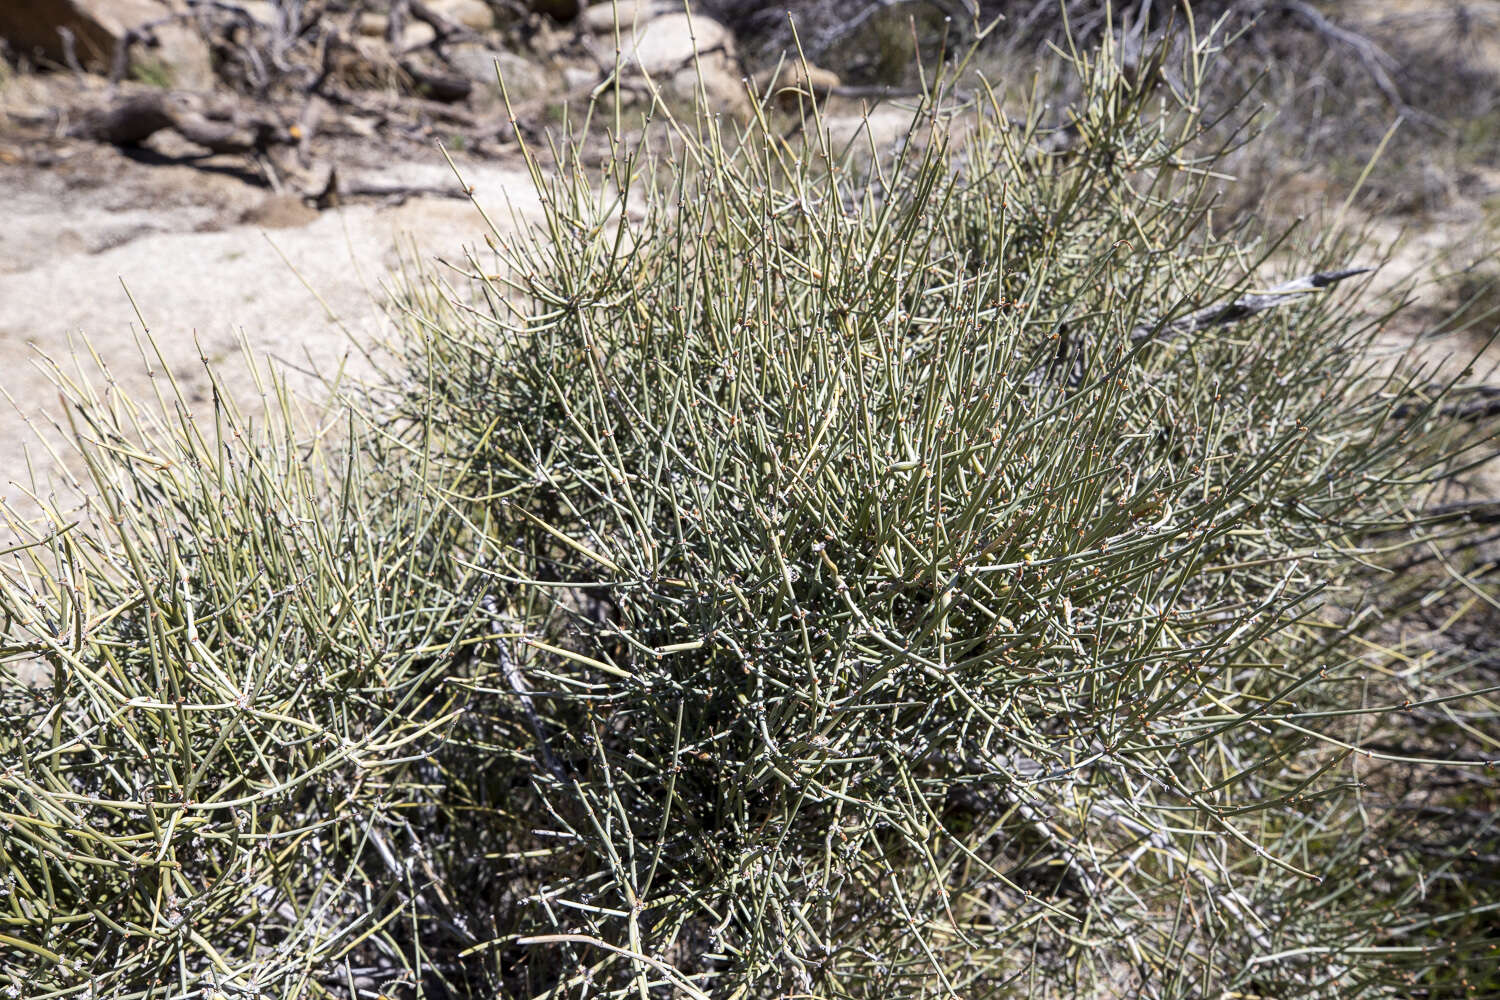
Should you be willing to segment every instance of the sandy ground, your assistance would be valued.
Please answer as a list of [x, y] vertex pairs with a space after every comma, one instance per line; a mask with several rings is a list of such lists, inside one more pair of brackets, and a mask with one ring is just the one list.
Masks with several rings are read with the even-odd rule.
[[[149, 392], [150, 377], [137, 341], [147, 329], [167, 366], [195, 403], [207, 386], [200, 355], [215, 365], [234, 393], [255, 391], [241, 357], [240, 338], [255, 352], [299, 369], [332, 372], [341, 364], [361, 366], [356, 344], [376, 341], [389, 327], [381, 309], [385, 285], [402, 260], [461, 259], [464, 247], [481, 246], [487, 227], [476, 209], [463, 198], [420, 197], [398, 205], [355, 204], [318, 213], [291, 198], [275, 196], [233, 158], [189, 164], [85, 145], [44, 169], [0, 166], [0, 203], [5, 206], [5, 225], [0, 228], [0, 386], [14, 405], [0, 405], [0, 492], [27, 509], [24, 490], [33, 472], [49, 476], [54, 464], [35, 442], [60, 407], [41, 355], [63, 358], [86, 338], [127, 393]], [[538, 211], [530, 179], [519, 161], [463, 163], [464, 175], [495, 224], [505, 227]], [[382, 181], [458, 187], [451, 171], [434, 149], [425, 161], [367, 165], [363, 172]], [[312, 378], [293, 372], [293, 386], [316, 394]]]

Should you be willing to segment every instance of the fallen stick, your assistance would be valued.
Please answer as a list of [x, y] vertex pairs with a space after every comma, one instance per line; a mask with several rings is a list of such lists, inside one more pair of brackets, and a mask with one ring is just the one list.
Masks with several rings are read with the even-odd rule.
[[1371, 268], [1359, 267], [1316, 273], [1290, 280], [1265, 291], [1245, 294], [1226, 304], [1203, 308], [1178, 319], [1163, 323], [1140, 324], [1132, 330], [1131, 338], [1135, 343], [1150, 339], [1164, 340], [1168, 337], [1197, 332], [1213, 326], [1230, 324], [1267, 310], [1281, 306], [1294, 299], [1333, 285], [1348, 278], [1369, 272]]
[[253, 114], [237, 108], [222, 116], [211, 117], [193, 109], [190, 97], [160, 92], [132, 95], [103, 108], [88, 112], [68, 133], [70, 137], [105, 142], [119, 146], [135, 146], [160, 131], [172, 129], [190, 141], [215, 153], [240, 153], [265, 152], [273, 147], [296, 144], [297, 138], [277, 118], [263, 114]]
[[[1485, 385], [1459, 387], [1446, 390], [1451, 398], [1435, 407], [1436, 414], [1460, 420], [1477, 421], [1500, 415], [1500, 386]], [[1392, 416], [1399, 418], [1408, 417], [1428, 404], [1409, 402], [1398, 405], [1393, 409]], [[1444, 387], [1434, 385], [1430, 396], [1435, 397], [1445, 391]]]
[[[1316, 273], [1296, 278], [1261, 292], [1247, 293], [1228, 303], [1202, 308], [1177, 319], [1139, 324], [1132, 330], [1131, 339], [1136, 345], [1150, 340], [1164, 341], [1170, 338], [1201, 331], [1211, 327], [1235, 323], [1351, 277], [1370, 272], [1370, 268], [1361, 267]], [[1092, 338], [1086, 333], [1071, 329], [1065, 322], [1058, 329], [1058, 347], [1053, 357], [1025, 375], [1022, 382], [1035, 386], [1059, 384], [1075, 390], [1088, 380], [1091, 363]]]

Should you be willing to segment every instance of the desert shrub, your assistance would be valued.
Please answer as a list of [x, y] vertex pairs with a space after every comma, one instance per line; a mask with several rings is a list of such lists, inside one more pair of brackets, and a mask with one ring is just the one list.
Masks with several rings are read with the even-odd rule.
[[[727, 138], [710, 119], [610, 150], [596, 170], [562, 148], [537, 231], [494, 241], [499, 262], [471, 260], [470, 291], [410, 302], [403, 389], [373, 399], [383, 417], [436, 452], [443, 498], [463, 527], [464, 564], [487, 574], [500, 642], [475, 652], [515, 695], [511, 732], [531, 747], [508, 805], [487, 809], [531, 890], [508, 901], [493, 967], [513, 991], [691, 996], [1144, 995], [1363, 996], [1476, 981], [1489, 966], [1488, 892], [1428, 900], [1421, 876], [1493, 841], [1488, 825], [1441, 846], [1424, 837], [1391, 840], [1360, 763], [1417, 764], [1400, 751], [1361, 744], [1406, 722], [1395, 710], [1466, 700], [1461, 663], [1436, 682], [1390, 666], [1408, 652], [1388, 635], [1391, 620], [1454, 589], [1414, 556], [1392, 587], [1390, 566], [1468, 524], [1422, 510], [1432, 487], [1473, 457], [1486, 436], [1450, 414], [1442, 385], [1370, 354], [1379, 324], [1327, 289], [1275, 309], [1241, 298], [1274, 247], [1242, 246], [1209, 226], [1216, 161], [1195, 94], [1118, 68], [1107, 53], [1077, 62], [1082, 96], [1067, 130], [1042, 134], [1039, 108], [1011, 118], [984, 91], [960, 114], [927, 105], [896, 152], [832, 146], [814, 120], [794, 146], [763, 123]], [[1203, 45], [1186, 46], [1170, 80], [1201, 81]], [[1319, 269], [1347, 263], [1337, 240], [1320, 240]], [[1452, 769], [1484, 763], [1459, 752], [1422, 763]]]
[[406, 849], [407, 810], [420, 795], [428, 754], [455, 720], [462, 695], [443, 685], [461, 628], [450, 591], [437, 589], [429, 567], [447, 549], [422, 501], [366, 474], [380, 444], [350, 425], [343, 448], [329, 451], [330, 427], [307, 441], [295, 436], [287, 397], [278, 390], [268, 398], [284, 419], [253, 425], [225, 400], [216, 381], [210, 418], [194, 424], [180, 396], [160, 406], [95, 391], [58, 371], [91, 501], [80, 513], [53, 511], [41, 529], [10, 520], [20, 537], [0, 577], [0, 909], [0, 995], [149, 997], [220, 996], [306, 996], [408, 973], [413, 949], [393, 943], [406, 937], [425, 863]]
[[1425, 373], [1371, 353], [1382, 322], [1337, 288], [1350, 250], [1331, 237], [1307, 240], [1319, 278], [1261, 296], [1277, 245], [1245, 245], [1213, 227], [1216, 168], [1238, 133], [1202, 116], [1203, 43], [1177, 47], [1173, 73], [1122, 72], [1108, 48], [1075, 61], [1078, 97], [1064, 128], [965, 79], [961, 96], [940, 79], [895, 148], [834, 144], [815, 115], [790, 136], [763, 118], [728, 136], [714, 118], [654, 124], [605, 150], [564, 141], [537, 172], [542, 221], [397, 298], [406, 333], [338, 422], [250, 424], [216, 394], [210, 419], [194, 424], [179, 400], [146, 407], [59, 377], [96, 498], [78, 522], [55, 511], [0, 572], [2, 942], [16, 995], [275, 996], [1320, 996], [1441, 995], [1493, 984], [1493, 789], [1480, 771], [1495, 737], [1485, 671], [1454, 640], [1492, 600], [1481, 511], [1434, 502], [1433, 489], [1484, 451], [1471, 404]]

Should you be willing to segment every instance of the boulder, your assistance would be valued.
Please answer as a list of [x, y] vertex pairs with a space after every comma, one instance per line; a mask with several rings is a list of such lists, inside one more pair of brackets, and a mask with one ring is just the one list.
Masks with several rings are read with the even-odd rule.
[[755, 84], [758, 95], [768, 96], [769, 100], [788, 110], [794, 109], [801, 100], [810, 97], [821, 102], [836, 88], [842, 84], [836, 73], [811, 64], [805, 64], [800, 60], [787, 59], [780, 66], [756, 75]]
[[364, 11], [359, 14], [356, 26], [359, 34], [368, 37], [383, 38], [389, 33], [390, 21], [387, 14], [369, 11]]
[[437, 37], [436, 30], [430, 25], [424, 22], [416, 20], [410, 20], [404, 25], [397, 48], [400, 53], [410, 52], [424, 47], [432, 43]]
[[569, 93], [595, 87], [604, 79], [598, 71], [578, 66], [569, 66], [564, 68], [562, 77], [565, 91]]
[[214, 82], [208, 44], [183, 20], [172, 21], [172, 16], [186, 12], [182, 5], [161, 0], [5, 0], [0, 5], [0, 34], [22, 53], [39, 52], [52, 61], [63, 62], [67, 57], [62, 30], [72, 33], [76, 58], [84, 68], [97, 72], [109, 71], [118, 45], [130, 31], [152, 25], [147, 40], [131, 45], [131, 67], [141, 76], [159, 77], [161, 83], [184, 89], [205, 90]]
[[704, 16], [691, 16], [683, 12], [654, 16], [637, 23], [622, 42], [623, 54], [649, 73], [674, 72], [692, 61], [695, 53], [706, 54], [717, 51], [734, 54], [734, 39], [730, 31], [719, 22]]
[[449, 20], [472, 31], [484, 32], [493, 28], [495, 23], [494, 12], [484, 0], [428, 0], [429, 7]]
[[297, 228], [308, 225], [317, 220], [319, 214], [316, 208], [310, 205], [301, 197], [294, 194], [284, 193], [267, 195], [260, 203], [245, 210], [240, 217], [240, 223], [266, 229], [276, 229]]
[[274, 0], [239, 0], [236, 4], [237, 9], [245, 14], [257, 25], [263, 28], [274, 28], [281, 19], [281, 15]]
[[[495, 57], [507, 91], [514, 102], [530, 101], [548, 95], [556, 96], [562, 84], [558, 73], [551, 70], [539, 60], [527, 58], [511, 51], [500, 51]], [[495, 84], [495, 71], [493, 65], [490, 70], [489, 84]]]
[[541, 96], [553, 87], [554, 82], [543, 66], [536, 61], [511, 52], [472, 43], [445, 46], [444, 56], [454, 71], [483, 88], [494, 96], [499, 96], [497, 67], [512, 101], [524, 101]]
[[582, 13], [583, 27], [591, 33], [603, 35], [613, 35], [617, 20], [622, 32], [627, 32], [634, 26], [638, 26], [649, 20], [658, 13], [663, 13], [671, 9], [652, 0], [618, 0], [617, 4], [607, 1], [587, 7]]
[[689, 66], [677, 72], [670, 78], [670, 90], [683, 100], [694, 101], [698, 98], [700, 84], [706, 109], [711, 113], [731, 115], [743, 122], [748, 122], [752, 116], [752, 102], [747, 91], [744, 78], [738, 72], [737, 63], [722, 53], [703, 56], [698, 67]]
[[727, 113], [746, 120], [751, 112], [751, 102], [741, 73], [732, 33], [721, 23], [705, 16], [674, 12], [639, 18], [631, 27], [621, 24], [621, 59], [640, 70], [682, 100], [693, 100], [698, 95], [700, 80], [709, 111]]

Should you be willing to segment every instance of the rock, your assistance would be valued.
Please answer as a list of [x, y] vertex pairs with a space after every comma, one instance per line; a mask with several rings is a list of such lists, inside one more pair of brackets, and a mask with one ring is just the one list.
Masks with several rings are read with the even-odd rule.
[[734, 40], [728, 29], [718, 22], [703, 16], [691, 17], [684, 12], [654, 17], [637, 26], [621, 44], [624, 55], [650, 74], [675, 72], [691, 62], [695, 53], [707, 53], [713, 50], [733, 51]]
[[579, 39], [579, 33], [576, 26], [566, 26], [560, 25], [548, 18], [533, 18], [526, 23], [526, 29], [529, 34], [527, 48], [532, 55], [548, 59], [555, 60], [576, 56]]
[[803, 98], [810, 97], [819, 101], [825, 100], [832, 90], [842, 84], [836, 73], [816, 66], [789, 59], [780, 64], [779, 71], [775, 67], [757, 76], [755, 82], [756, 91], [760, 95], [769, 95], [770, 100], [789, 110], [794, 109]]
[[[498, 52], [496, 58], [499, 64], [499, 72], [512, 101], [525, 101], [558, 91], [559, 81], [556, 75], [538, 62], [508, 51]], [[495, 81], [495, 71], [492, 65], [490, 83]]]
[[852, 143], [863, 149], [872, 144], [878, 150], [888, 150], [912, 134], [920, 134], [920, 119], [913, 107], [887, 102], [859, 115], [842, 115], [825, 118], [825, 127], [831, 143], [835, 149], [841, 149]]
[[388, 15], [370, 11], [360, 12], [357, 23], [357, 30], [360, 35], [368, 37], [384, 38], [389, 31], [390, 23]]
[[498, 50], [471, 42], [443, 47], [446, 60], [453, 70], [471, 81], [487, 84], [496, 83], [496, 71], [495, 66], [502, 53]]
[[707, 110], [711, 113], [732, 115], [742, 121], [748, 121], [752, 115], [752, 104], [743, 78], [737, 71], [737, 64], [721, 53], [703, 57], [699, 68], [688, 67], [680, 71], [671, 78], [671, 89], [680, 99], [697, 101], [700, 83]]
[[[497, 98], [499, 94], [499, 79], [503, 78], [505, 87], [513, 101], [525, 101], [546, 93], [552, 82], [544, 67], [532, 60], [512, 52], [490, 48], [476, 43], [464, 43], [445, 47], [445, 57], [454, 71], [484, 88]], [[497, 78], [497, 63], [500, 72]]]
[[210, 50], [205, 40], [190, 28], [180, 24], [158, 26], [153, 32], [157, 45], [132, 45], [130, 63], [132, 74], [141, 79], [147, 79], [148, 72], [156, 72], [162, 85], [202, 92], [210, 90], [215, 86], [215, 77]]
[[137, 23], [166, 12], [154, 3], [122, 2], [114, 12], [91, 10], [89, 4], [76, 5], [68, 0], [11, 0], [0, 7], [0, 34], [22, 53], [29, 54], [39, 51], [49, 59], [61, 61], [65, 55], [60, 29], [71, 31], [75, 37], [77, 58], [86, 66], [100, 70], [107, 69], [116, 43], [129, 23]]
[[476, 32], [490, 31], [494, 26], [494, 14], [489, 5], [481, 0], [428, 0], [430, 8], [457, 24]]
[[280, 15], [276, 4], [270, 0], [240, 0], [235, 6], [247, 15], [259, 26], [267, 28], [274, 28], [280, 19]]
[[685, 13], [667, 13], [652, 17], [627, 32], [622, 25], [621, 58], [639, 68], [681, 99], [691, 101], [698, 95], [700, 80], [709, 111], [728, 113], [745, 120], [751, 113], [751, 102], [740, 72], [733, 35], [723, 24], [705, 16], [690, 16]]
[[265, 197], [263, 201], [242, 213], [239, 222], [267, 229], [299, 228], [316, 221], [318, 217], [317, 210], [304, 202], [301, 197], [289, 194], [272, 194]]
[[568, 66], [563, 71], [564, 90], [569, 93], [596, 86], [602, 79], [601, 75], [596, 71], [577, 66]]
[[379, 135], [381, 120], [372, 116], [347, 115], [342, 118], [342, 125], [350, 134], [363, 139], [372, 139]]
[[637, 27], [649, 20], [657, 13], [661, 12], [654, 0], [620, 0], [617, 4], [606, 1], [587, 7], [582, 14], [583, 27], [592, 33], [604, 35], [614, 33], [617, 18], [622, 31], [628, 31], [633, 27]]
[[[58, 63], [68, 58], [60, 28], [72, 33], [76, 58], [87, 69], [100, 73], [109, 71], [117, 45], [131, 30], [186, 12], [182, 5], [161, 0], [7, 0], [0, 4], [0, 34], [22, 53], [38, 52]], [[184, 21], [159, 24], [151, 30], [149, 40], [131, 45], [131, 67], [142, 80], [185, 89], [208, 90], [214, 80], [208, 45]]]
[[117, 102], [92, 110], [78, 118], [66, 132], [69, 138], [81, 138], [123, 146], [135, 146], [162, 130], [172, 126], [175, 102], [170, 101], [158, 90], [131, 96]]
[[437, 37], [436, 31], [430, 24], [412, 19], [404, 27], [399, 42], [399, 51], [405, 53], [424, 47], [432, 43]]

